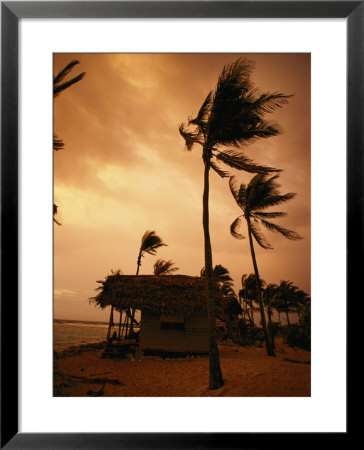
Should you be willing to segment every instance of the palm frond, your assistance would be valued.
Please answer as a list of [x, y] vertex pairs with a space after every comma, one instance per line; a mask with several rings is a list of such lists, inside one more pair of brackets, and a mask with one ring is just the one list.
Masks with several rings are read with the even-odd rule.
[[[56, 98], [59, 94], [61, 92], [76, 83], [83, 79], [86, 74], [87, 73], [83, 72], [75, 77], [61, 84], [58, 83], [69, 73], [69, 71], [73, 68], [74, 64], [67, 70], [66, 70], [71, 64], [71, 63], [67, 66], [55, 77], [53, 85], [53, 97]], [[78, 60], [76, 63], [79, 64]], [[61, 74], [65, 71], [63, 75]]]
[[64, 149], [64, 147], [65, 145], [63, 140], [62, 139], [58, 139], [54, 134], [53, 139], [53, 150], [56, 151]]
[[[218, 282], [221, 283], [225, 283], [231, 285], [232, 279], [230, 276], [229, 270], [223, 266], [219, 264], [217, 264], [213, 269], [212, 274], [213, 278]], [[200, 272], [200, 276], [204, 278], [205, 276], [206, 278], [206, 271], [205, 267], [203, 267]]]
[[288, 99], [294, 95], [285, 95], [277, 92], [271, 93], [262, 93], [257, 89], [252, 89], [246, 97], [246, 101], [251, 103], [251, 108], [256, 110], [260, 114], [265, 114], [274, 112], [277, 109], [288, 103]]
[[173, 273], [179, 270], [180, 269], [173, 264], [175, 263], [170, 260], [167, 261], [162, 259], [159, 259], [155, 262], [154, 267], [154, 275], [168, 275]]
[[230, 277], [229, 270], [223, 266], [219, 264], [218, 264], [214, 267], [213, 272], [213, 274], [216, 279], [221, 282], [227, 282], [232, 281], [232, 278]]
[[271, 180], [279, 176], [275, 175], [268, 179], [268, 174], [258, 174], [252, 178], [249, 183], [246, 189], [246, 199], [247, 207], [250, 210], [257, 209], [257, 204], [263, 199], [273, 194], [272, 190], [273, 188]]
[[162, 239], [157, 235], [156, 235], [155, 231], [146, 231], [143, 236], [142, 239], [140, 249], [140, 254], [147, 253], [153, 255], [155, 255], [158, 248], [163, 247], [161, 246], [165, 246], [168, 244], [163, 243]]
[[73, 68], [76, 65], [80, 63], [79, 60], [73, 60], [62, 69], [59, 72], [54, 78], [54, 84], [57, 84], [61, 82], [68, 74]]
[[184, 139], [185, 141], [185, 145], [186, 149], [190, 151], [195, 143], [199, 143], [203, 145], [199, 138], [200, 138], [200, 134], [197, 132], [190, 132], [186, 129], [184, 124], [182, 123], [179, 128], [179, 132]]
[[282, 227], [278, 225], [260, 218], [260, 222], [269, 230], [273, 232], [278, 232], [288, 239], [291, 240], [298, 240], [303, 238], [297, 233], [288, 229]]
[[191, 119], [189, 120], [189, 124], [197, 125], [199, 129], [205, 136], [207, 133], [209, 115], [211, 107], [212, 99], [212, 91], [210, 91], [203, 103], [196, 117], [197, 118]]
[[273, 206], [277, 206], [290, 200], [294, 198], [297, 195], [294, 193], [286, 193], [288, 194], [280, 195], [276, 195], [268, 196], [256, 202], [254, 209], [255, 210], [265, 209]]
[[239, 198], [239, 189], [237, 185], [236, 177], [235, 176], [231, 176], [229, 180], [229, 184], [230, 190], [234, 198], [240, 207]]
[[230, 231], [233, 237], [237, 239], [245, 239], [245, 237], [241, 234], [238, 231], [241, 225], [241, 218], [244, 216], [240, 216], [234, 220], [230, 227]]
[[53, 204], [53, 220], [56, 224], [60, 226], [62, 225], [55, 217], [56, 213], [57, 215], [58, 210], [58, 206], [55, 204]]
[[285, 212], [266, 212], [256, 211], [258, 212], [254, 212], [254, 216], [265, 219], [273, 218], [282, 217], [286, 216], [288, 214]]
[[229, 172], [222, 169], [213, 161], [210, 161], [210, 166], [220, 177], [225, 178], [230, 177], [230, 173]]
[[236, 62], [224, 68], [219, 78], [212, 100], [209, 121], [209, 135], [208, 144], [212, 146], [217, 144], [224, 145], [240, 146], [260, 138], [265, 138], [279, 134], [281, 130], [276, 123], [265, 121], [263, 116], [286, 103], [289, 97], [279, 93], [261, 93], [253, 88], [250, 76], [254, 67], [253, 62], [240, 57]]
[[232, 150], [225, 150], [217, 152], [215, 155], [216, 158], [222, 161], [227, 165], [235, 169], [239, 170], [243, 170], [250, 173], [262, 173], [277, 172], [281, 169], [276, 169], [262, 165], [257, 164], [243, 154], [243, 153]]
[[250, 226], [251, 232], [254, 238], [259, 245], [260, 246], [265, 249], [272, 249], [271, 245], [269, 243], [263, 234], [259, 229], [259, 228], [255, 223], [251, 222], [250, 221]]

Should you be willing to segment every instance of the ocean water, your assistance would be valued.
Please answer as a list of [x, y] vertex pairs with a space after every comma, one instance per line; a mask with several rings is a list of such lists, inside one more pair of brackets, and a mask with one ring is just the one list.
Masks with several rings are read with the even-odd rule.
[[73, 346], [84, 344], [101, 342], [106, 340], [108, 325], [109, 324], [97, 322], [77, 321], [71, 321], [55, 319], [53, 325], [54, 351], [59, 352]]

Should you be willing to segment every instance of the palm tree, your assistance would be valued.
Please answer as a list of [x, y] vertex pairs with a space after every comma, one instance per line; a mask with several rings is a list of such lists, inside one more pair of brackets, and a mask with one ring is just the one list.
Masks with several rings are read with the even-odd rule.
[[[168, 244], [163, 243], [162, 239], [158, 236], [154, 230], [149, 232], [149, 230], [144, 233], [142, 238], [137, 260], [137, 268], [136, 275], [139, 275], [140, 265], [141, 267], [141, 261], [145, 254], [156, 255], [157, 249], [163, 246], [165, 246]], [[133, 332], [133, 327], [135, 312], [134, 308], [131, 313], [131, 321], [129, 333], [131, 335]]]
[[154, 275], [168, 275], [173, 273], [174, 272], [179, 270], [179, 268], [174, 266], [174, 263], [170, 260], [167, 261], [162, 259], [158, 259], [154, 265]]
[[279, 186], [277, 182], [278, 175], [270, 176], [263, 174], [257, 174], [251, 180], [248, 185], [241, 184], [238, 189], [234, 176], [230, 178], [230, 187], [232, 194], [238, 205], [244, 213], [236, 219], [232, 224], [230, 229], [233, 236], [238, 239], [245, 238], [238, 232], [242, 218], [246, 219], [252, 260], [256, 278], [257, 298], [260, 308], [261, 317], [268, 355], [274, 357], [274, 352], [267, 328], [264, 309], [259, 273], [254, 249], [253, 238], [263, 249], [272, 249], [269, 243], [259, 229], [259, 223], [266, 227], [269, 231], [278, 232], [288, 239], [293, 240], [301, 239], [301, 237], [295, 232], [282, 227], [268, 220], [269, 219], [285, 216], [283, 212], [266, 212], [265, 210], [273, 206], [279, 205], [295, 197], [295, 193], [289, 193], [282, 195], [279, 192]]
[[[247, 315], [250, 322], [251, 328], [255, 328], [254, 317], [254, 312], [256, 309], [253, 303], [257, 300], [256, 277], [254, 273], [248, 274], [250, 275], [244, 274], [242, 277], [242, 288], [239, 292], [239, 297], [243, 299], [243, 303], [245, 304], [245, 311]], [[260, 279], [260, 284], [263, 288], [266, 284], [264, 280]], [[249, 315], [248, 305], [250, 309], [250, 313]]]
[[[109, 302], [105, 299], [109, 298], [112, 294], [115, 286], [115, 281], [119, 281], [122, 277], [122, 273], [119, 269], [115, 271], [111, 270], [111, 275], [106, 276], [104, 280], [96, 281], [101, 285], [95, 290], [100, 291], [98, 295], [89, 299], [91, 303], [95, 304], [102, 309], [103, 309], [109, 305]], [[109, 324], [106, 339], [106, 343], [109, 344], [110, 340], [111, 329], [114, 324], [113, 317], [114, 310], [114, 306], [112, 304], [110, 310]]]
[[[73, 60], [68, 64], [54, 77], [53, 84], [53, 98], [56, 98], [61, 92], [83, 79], [86, 73], [84, 72], [71, 79], [67, 81], [64, 81], [65, 77], [68, 75], [75, 65], [79, 64], [79, 60]], [[64, 143], [62, 139], [58, 139], [55, 134], [53, 137], [53, 150], [57, 151], [64, 148]], [[57, 213], [58, 207], [56, 204], [53, 204], [53, 219], [56, 224], [61, 225], [61, 223], [54, 218]]]
[[[223, 266], [219, 264], [217, 266], [216, 264], [212, 272], [212, 275], [215, 281], [216, 281], [220, 284], [227, 283], [231, 283], [232, 279], [229, 273], [229, 270]], [[202, 268], [200, 272], [200, 276], [202, 277], [206, 277], [206, 272], [205, 268]]]
[[163, 243], [162, 239], [157, 235], [155, 231], [146, 231], [142, 238], [140, 247], [137, 260], [137, 268], [136, 275], [138, 275], [141, 264], [141, 260], [146, 253], [152, 255], [156, 255], [157, 249], [163, 246], [167, 246], [167, 244]]
[[302, 323], [302, 316], [301, 312], [305, 310], [305, 306], [309, 298], [308, 294], [306, 293], [302, 290], [297, 288], [293, 294], [293, 305], [296, 309], [297, 315], [298, 315], [298, 319], [300, 324]]
[[231, 175], [218, 165], [220, 161], [229, 167], [254, 173], [273, 171], [274, 169], [256, 164], [248, 158], [241, 150], [241, 145], [250, 143], [259, 138], [266, 138], [280, 134], [279, 128], [276, 124], [265, 121], [264, 116], [287, 103], [288, 96], [278, 93], [261, 93], [253, 87], [250, 77], [254, 67], [254, 63], [242, 57], [233, 63], [224, 67], [218, 81], [214, 91], [210, 91], [202, 104], [196, 117], [188, 120], [188, 126], [192, 126], [191, 131], [182, 123], [179, 130], [185, 141], [187, 150], [191, 150], [195, 143], [202, 147], [202, 155], [204, 166], [203, 210], [204, 252], [207, 283], [207, 304], [210, 336], [209, 363], [209, 389], [216, 389], [223, 385], [223, 380], [220, 366], [215, 321], [215, 309], [212, 280], [212, 253], [209, 226], [209, 172], [211, 168], [223, 178]]
[[295, 287], [291, 281], [281, 281], [278, 287], [279, 294], [276, 299], [277, 310], [286, 314], [287, 325], [291, 325], [290, 324], [289, 312], [293, 312], [294, 300], [294, 296], [298, 289], [296, 285]]

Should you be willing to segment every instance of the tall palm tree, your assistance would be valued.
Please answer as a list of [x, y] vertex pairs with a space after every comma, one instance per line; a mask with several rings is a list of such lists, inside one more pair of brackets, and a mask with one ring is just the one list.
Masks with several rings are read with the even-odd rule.
[[159, 259], [155, 262], [154, 267], [154, 275], [168, 275], [174, 273], [174, 272], [179, 270], [179, 268], [173, 265], [175, 264], [170, 260], [167, 261], [162, 259]]
[[213, 264], [209, 225], [209, 172], [211, 168], [223, 178], [231, 175], [219, 166], [220, 161], [229, 167], [254, 173], [273, 171], [274, 169], [256, 164], [242, 152], [241, 145], [250, 143], [259, 138], [267, 138], [281, 133], [278, 125], [266, 121], [264, 117], [287, 102], [288, 96], [278, 93], [262, 93], [253, 87], [250, 76], [254, 67], [253, 62], [242, 57], [233, 63], [224, 67], [220, 76], [214, 91], [210, 91], [202, 104], [196, 117], [188, 120], [189, 129], [182, 123], [179, 128], [180, 134], [184, 138], [187, 150], [191, 150], [195, 143], [202, 147], [202, 155], [204, 166], [203, 210], [204, 252], [207, 283], [207, 304], [210, 336], [209, 355], [209, 389], [216, 389], [223, 385], [223, 380], [220, 366], [215, 321], [215, 307], [213, 294], [212, 275]]
[[[156, 255], [157, 249], [163, 246], [165, 246], [168, 244], [163, 243], [162, 239], [158, 236], [154, 230], [152, 231], [147, 230], [144, 234], [142, 238], [137, 260], [137, 268], [136, 275], [139, 275], [139, 272], [141, 265], [142, 258], [146, 255], [144, 254]], [[129, 331], [130, 335], [133, 333], [133, 328], [135, 312], [134, 308], [131, 313], [131, 322]]]
[[282, 227], [268, 220], [269, 219], [285, 216], [283, 212], [266, 212], [265, 210], [273, 206], [279, 205], [295, 197], [295, 193], [288, 193], [283, 195], [279, 193], [279, 186], [277, 182], [278, 174], [270, 177], [266, 174], [256, 174], [247, 185], [241, 184], [239, 189], [236, 183], [235, 177], [230, 177], [230, 188], [233, 196], [236, 202], [243, 212], [231, 225], [231, 233], [235, 238], [240, 239], [245, 238], [238, 231], [243, 217], [246, 221], [253, 265], [256, 278], [257, 296], [257, 300], [259, 304], [263, 329], [265, 337], [267, 352], [268, 356], [274, 356], [274, 352], [268, 331], [264, 311], [264, 307], [260, 279], [253, 242], [253, 238], [263, 249], [273, 249], [260, 230], [259, 223], [271, 231], [278, 232], [288, 239], [293, 240], [301, 239], [301, 237], [295, 232]]
[[[73, 60], [68, 64], [64, 68], [60, 70], [53, 80], [53, 98], [56, 98], [61, 92], [83, 79], [86, 73], [84, 72], [69, 80], [65, 82], [65, 77], [68, 75], [75, 65], [79, 64], [79, 60]], [[64, 148], [64, 143], [62, 139], [58, 139], [55, 134], [53, 137], [53, 150], [57, 151]], [[60, 221], [57, 221], [55, 217], [57, 213], [58, 207], [56, 204], [53, 204], [53, 219], [56, 224], [61, 225]]]

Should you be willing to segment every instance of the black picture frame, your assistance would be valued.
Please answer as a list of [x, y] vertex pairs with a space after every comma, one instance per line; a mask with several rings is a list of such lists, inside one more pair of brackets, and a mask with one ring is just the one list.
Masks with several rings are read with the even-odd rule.
[[[18, 27], [20, 18], [232, 18], [345, 18], [347, 22], [347, 253], [347, 303], [356, 296], [356, 282], [363, 273], [363, 199], [364, 89], [364, 1], [112, 1], [81, 1], [63, 2], [3, 1], [1, 7], [1, 280], [1, 448], [18, 449], [75, 449], [208, 448], [264, 448], [272, 445], [272, 439], [277, 438], [277, 434], [265, 433], [58, 433], [18, 433], [18, 343], [16, 337], [18, 333], [18, 253], [19, 249], [18, 230]], [[279, 444], [281, 448], [291, 443], [308, 444], [312, 438], [308, 432], [298, 436], [294, 433], [279, 434]], [[318, 445], [321, 438], [327, 445], [327, 435], [316, 432], [314, 444]], [[335, 434], [337, 444], [348, 437], [348, 432]]]

